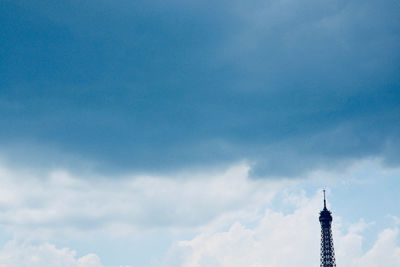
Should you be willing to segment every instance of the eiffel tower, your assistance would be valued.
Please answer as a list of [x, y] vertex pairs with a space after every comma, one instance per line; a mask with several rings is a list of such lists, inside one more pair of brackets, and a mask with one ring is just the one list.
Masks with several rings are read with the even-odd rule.
[[324, 196], [324, 207], [320, 214], [319, 219], [321, 226], [321, 250], [320, 267], [336, 267], [336, 264], [334, 250], [332, 234], [331, 228], [332, 218], [331, 212], [326, 208], [325, 190], [323, 190]]

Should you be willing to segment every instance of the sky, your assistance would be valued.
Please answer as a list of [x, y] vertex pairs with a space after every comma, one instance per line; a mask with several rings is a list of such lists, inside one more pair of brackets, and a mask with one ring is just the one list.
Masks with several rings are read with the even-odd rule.
[[0, 0], [0, 267], [55, 267], [264, 267], [319, 266], [320, 229], [318, 216], [322, 206], [322, 190], [327, 189], [328, 208], [333, 212], [333, 237], [338, 266], [389, 267], [400, 266], [400, 62], [400, 2], [396, 0], [251, 0], [247, 1], [139, 0], [66, 0], [52, 1]]

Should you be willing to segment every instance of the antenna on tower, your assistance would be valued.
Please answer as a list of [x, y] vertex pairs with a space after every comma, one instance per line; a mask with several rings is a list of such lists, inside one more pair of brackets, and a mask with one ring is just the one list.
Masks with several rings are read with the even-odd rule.
[[326, 202], [325, 191], [326, 191], [324, 188], [323, 192], [324, 198], [324, 209], [326, 209]]

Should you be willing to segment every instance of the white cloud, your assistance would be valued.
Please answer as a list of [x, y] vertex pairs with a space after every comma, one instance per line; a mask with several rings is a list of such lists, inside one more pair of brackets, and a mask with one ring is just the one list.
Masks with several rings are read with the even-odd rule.
[[89, 254], [87, 255], [82, 257], [78, 259], [77, 264], [78, 267], [100, 267], [104, 266], [102, 265], [99, 257], [95, 254]]
[[286, 215], [280, 212], [269, 210], [259, 219], [254, 227], [245, 227], [246, 223], [238, 222], [234, 223], [230, 229], [224, 232], [206, 233], [201, 234], [189, 241], [180, 241], [170, 253], [169, 257], [164, 266], [197, 267], [204, 266], [214, 267], [219, 266], [228, 266], [232, 267], [241, 266], [257, 267], [266, 266], [317, 266], [319, 258], [319, 228], [316, 211], [320, 206], [320, 198], [317, 202], [315, 199], [307, 201], [306, 205], [301, 205], [294, 213]]
[[37, 245], [22, 243], [15, 241], [11, 241], [5, 245], [3, 249], [0, 252], [0, 267], [23, 267], [27, 266], [32, 267], [56, 267], [54, 266], [62, 267], [104, 267], [101, 262], [98, 256], [94, 254], [89, 254], [85, 256], [78, 258], [75, 251], [66, 248], [58, 249], [53, 245], [45, 243]]
[[37, 244], [21, 242], [14, 240], [7, 243], [0, 251], [0, 267], [78, 267], [133, 267], [129, 265], [123, 266], [107, 266], [103, 265], [98, 255], [91, 253], [81, 257], [78, 257], [76, 251], [66, 248], [57, 248], [53, 245], [48, 243]]
[[[47, 261], [51, 263], [55, 257], [60, 264], [54, 266], [74, 266], [78, 264], [98, 266], [101, 262], [95, 255], [89, 255], [79, 259], [75, 258], [75, 252], [67, 249], [57, 249], [49, 244], [68, 244], [72, 249], [75, 245], [84, 246], [88, 242], [93, 246], [113, 239], [117, 248], [127, 251], [119, 242], [121, 239], [130, 240], [141, 238], [151, 231], [162, 231], [163, 234], [200, 231], [204, 228], [213, 228], [213, 222], [229, 224], [231, 220], [240, 216], [247, 216], [260, 206], [270, 202], [280, 185], [276, 182], [252, 181], [248, 179], [248, 166], [244, 164], [237, 164], [228, 169], [194, 174], [182, 173], [171, 176], [155, 176], [135, 175], [123, 177], [90, 177], [76, 176], [64, 170], [37, 173], [26, 170], [17, 170], [0, 166], [0, 234], [14, 237], [17, 243], [9, 243], [2, 252], [2, 262], [7, 266], [20, 266], [24, 263], [29, 266], [32, 259], [36, 261], [38, 266]], [[121, 261], [129, 263], [133, 256], [127, 256]], [[155, 255], [150, 261], [157, 261], [163, 256]], [[27, 243], [41, 244], [37, 246], [20, 246]], [[113, 257], [106, 253], [108, 258]], [[103, 248], [108, 246], [103, 243]]]
[[400, 266], [400, 246], [397, 246], [398, 240], [398, 236], [399, 228], [393, 229], [386, 229], [380, 234], [378, 239], [371, 250], [370, 250], [360, 258], [355, 260], [356, 264], [355, 266], [379, 267], [382, 266], [393, 267]]
[[124, 177], [76, 177], [65, 171], [53, 171], [39, 175], [32, 175], [25, 171], [18, 171], [0, 167], [0, 182], [2, 186], [0, 190], [0, 224], [13, 233], [20, 233], [24, 236], [29, 235], [43, 236], [45, 240], [53, 233], [63, 233], [67, 235], [88, 233], [100, 229], [107, 232], [111, 235], [125, 235], [134, 231], [146, 229], [169, 228], [194, 228], [207, 224], [221, 216], [225, 216], [231, 212], [240, 212], [250, 207], [256, 207], [271, 200], [280, 184], [274, 182], [252, 181], [248, 179], [248, 166], [244, 164], [238, 164], [220, 172], [202, 173], [196, 175], [184, 173], [169, 177], [144, 176], [140, 175]]

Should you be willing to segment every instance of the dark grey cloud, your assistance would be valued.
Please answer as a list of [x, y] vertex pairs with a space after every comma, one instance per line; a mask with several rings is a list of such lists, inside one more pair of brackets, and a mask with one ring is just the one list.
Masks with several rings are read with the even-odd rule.
[[395, 1], [295, 1], [206, 1], [199, 3], [187, 1], [174, 1], [167, 3], [159, 1], [86, 1], [82, 2], [68, 1], [32, 3], [28, 1], [1, 1], [1, 34], [0, 143], [7, 158], [34, 164], [64, 165], [68, 162], [92, 162], [99, 170], [142, 171], [161, 171], [246, 160], [252, 163], [254, 175], [290, 175], [321, 167], [330, 167], [364, 157], [379, 156], [392, 166], [400, 163], [398, 150], [400, 103], [399, 80], [399, 8]]

